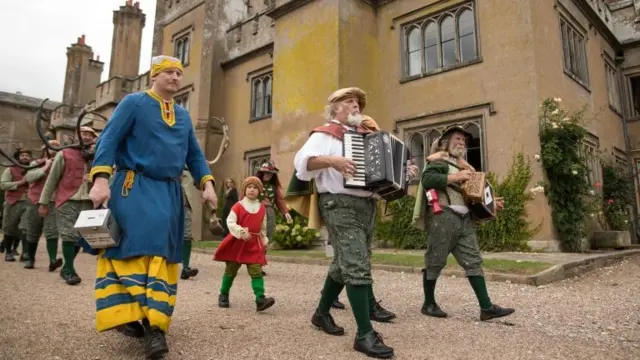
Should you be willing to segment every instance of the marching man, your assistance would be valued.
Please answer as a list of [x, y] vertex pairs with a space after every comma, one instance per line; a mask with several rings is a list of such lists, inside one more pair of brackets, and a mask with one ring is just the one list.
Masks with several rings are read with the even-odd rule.
[[74, 148], [65, 148], [56, 154], [39, 200], [39, 215], [45, 219], [54, 210], [50, 208], [52, 201], [55, 208], [55, 216], [57, 229], [62, 241], [62, 250], [64, 262], [60, 275], [69, 286], [79, 284], [81, 280], [74, 267], [75, 258], [80, 248], [79, 242], [81, 235], [74, 229], [75, 223], [81, 211], [91, 209], [92, 205], [89, 198], [89, 184], [87, 180], [87, 174], [93, 154], [90, 146], [95, 143], [98, 136], [97, 132], [90, 127], [84, 126], [79, 129], [82, 140], [89, 148], [82, 150]]
[[[4, 170], [0, 183], [0, 190], [5, 192], [3, 215], [3, 222], [2, 226], [4, 235], [3, 248], [6, 250], [5, 261], [11, 262], [15, 261], [14, 255], [17, 255], [17, 247], [22, 239], [23, 245], [21, 261], [25, 260], [24, 241], [26, 233], [19, 227], [26, 222], [26, 213], [28, 184], [24, 176], [27, 171], [17, 166], [12, 166]], [[22, 148], [15, 151], [14, 157], [17, 161], [26, 166], [30, 165], [32, 154], [31, 150]]]
[[[38, 204], [47, 178], [52, 166], [53, 158], [57, 152], [49, 149], [44, 144], [41, 148], [43, 152], [41, 158], [33, 162], [32, 165], [38, 164], [44, 164], [43, 166], [29, 170], [25, 176], [26, 179], [29, 184], [28, 195], [28, 201], [26, 210], [27, 222], [27, 232], [26, 241], [22, 244], [27, 247], [28, 258], [25, 263], [25, 268], [29, 269], [33, 269], [35, 264], [35, 258], [40, 236], [44, 233], [46, 241], [46, 246], [49, 257], [49, 271], [52, 272], [63, 265], [62, 259], [57, 258], [58, 242], [58, 234], [54, 209], [50, 209], [49, 214], [44, 218], [40, 216], [38, 209]], [[59, 140], [49, 140], [48, 143], [54, 146], [60, 146]]]

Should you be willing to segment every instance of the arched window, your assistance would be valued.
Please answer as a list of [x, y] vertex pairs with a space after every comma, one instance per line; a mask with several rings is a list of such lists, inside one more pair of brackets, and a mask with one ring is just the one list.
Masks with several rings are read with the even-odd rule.
[[409, 32], [407, 38], [407, 70], [408, 76], [418, 75], [422, 72], [421, 63], [420, 29], [414, 26]]
[[254, 102], [254, 110], [253, 117], [256, 118], [263, 116], [264, 94], [264, 89], [262, 79], [258, 79], [258, 80], [254, 82], [254, 92], [253, 96]]
[[467, 150], [466, 159], [475, 169], [479, 171], [484, 169], [484, 165], [482, 161], [482, 147], [480, 130], [478, 126], [474, 123], [469, 123], [463, 128], [472, 135], [472, 137], [467, 144]]
[[439, 65], [438, 58], [438, 35], [437, 26], [435, 22], [429, 22], [425, 28], [424, 35], [425, 42], [424, 46], [426, 69], [427, 72], [437, 69]]
[[452, 16], [448, 15], [440, 22], [440, 37], [442, 62], [441, 63], [443, 67], [451, 66], [456, 63], [456, 39], [455, 37], [456, 33], [454, 25], [454, 20]]
[[425, 150], [423, 134], [421, 133], [415, 133], [411, 136], [410, 143], [410, 149], [411, 159], [416, 166], [421, 170], [424, 166]]
[[433, 143], [435, 141], [441, 136], [441, 133], [437, 130], [433, 129], [435, 130], [430, 131], [427, 136], [427, 142], [426, 146], [430, 149], [427, 152], [427, 156], [430, 155], [430, 150]]
[[475, 26], [474, 16], [472, 10], [466, 9], [459, 14], [457, 25], [458, 25], [459, 43], [459, 47], [460, 61], [463, 62], [471, 60], [477, 57], [476, 47]]
[[267, 77], [264, 83], [265, 84], [265, 88], [264, 95], [265, 93], [264, 102], [264, 109], [265, 115], [270, 115], [272, 112], [272, 81], [271, 76]]

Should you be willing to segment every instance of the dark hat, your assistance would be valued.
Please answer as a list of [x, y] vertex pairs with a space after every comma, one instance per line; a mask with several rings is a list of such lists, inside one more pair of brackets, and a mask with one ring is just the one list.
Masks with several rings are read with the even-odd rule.
[[30, 155], [34, 154], [33, 153], [32, 150], [25, 148], [17, 148], [13, 155], [14, 159], [18, 160], [19, 159], [19, 155], [23, 153], [27, 153]]
[[463, 128], [461, 126], [457, 125], [452, 125], [446, 129], [438, 139], [438, 146], [440, 146], [442, 141], [443, 140], [448, 137], [455, 132], [457, 132], [461, 133], [466, 137], [467, 141], [471, 139], [473, 136]]
[[258, 172], [268, 173], [272, 173], [276, 174], [279, 173], [279, 169], [275, 166], [275, 162], [273, 161], [264, 162], [258, 170]]

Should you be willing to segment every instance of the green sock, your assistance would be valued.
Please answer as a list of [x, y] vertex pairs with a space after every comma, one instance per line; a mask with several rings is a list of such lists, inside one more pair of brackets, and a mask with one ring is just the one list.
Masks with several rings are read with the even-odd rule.
[[32, 242], [34, 243], [26, 242], [24, 243], [28, 243], [28, 247], [29, 255], [31, 259], [35, 260], [36, 252], [37, 252], [38, 242]]
[[74, 262], [76, 255], [76, 247], [74, 243], [68, 242], [62, 242], [62, 250], [64, 262], [63, 269], [71, 273], [75, 273]]
[[424, 306], [426, 306], [432, 304], [436, 304], [435, 297], [435, 291], [437, 279], [435, 280], [429, 280], [428, 281], [427, 276], [425, 271], [423, 274], [423, 280], [424, 302]]
[[492, 304], [488, 295], [485, 279], [483, 276], [469, 276], [468, 279], [474, 291], [479, 302], [481, 309], [489, 309], [492, 305]]
[[368, 295], [368, 285], [347, 285], [347, 294], [357, 325], [358, 330], [356, 336], [361, 337], [372, 331], [373, 329], [370, 318], [370, 311]]
[[25, 259], [27, 260], [31, 258], [31, 250], [32, 244], [28, 242], [23, 240], [22, 243], [22, 253]]
[[373, 292], [372, 284], [370, 284], [367, 286], [368, 294], [368, 301], [370, 312], [374, 311], [377, 303]]
[[50, 261], [52, 262], [56, 261], [57, 257], [58, 243], [58, 239], [56, 238], [51, 238], [46, 240], [46, 246]]
[[251, 285], [255, 295], [256, 301], [261, 297], [264, 296], [265, 291], [264, 284], [264, 279], [261, 275], [260, 277], [254, 278], [251, 279]]
[[234, 279], [234, 277], [226, 273], [224, 273], [222, 278], [222, 282], [220, 290], [220, 293], [223, 294], [228, 295], [233, 283]]
[[182, 255], [183, 269], [189, 269], [190, 267], [190, 258], [192, 250], [192, 241], [183, 240], [183, 247], [182, 251], [183, 251]]
[[324, 315], [329, 314], [331, 307], [333, 303], [338, 297], [344, 287], [345, 286], [335, 281], [330, 275], [327, 275], [325, 282], [324, 287], [322, 291], [320, 301], [318, 307], [316, 311], [318, 315]]

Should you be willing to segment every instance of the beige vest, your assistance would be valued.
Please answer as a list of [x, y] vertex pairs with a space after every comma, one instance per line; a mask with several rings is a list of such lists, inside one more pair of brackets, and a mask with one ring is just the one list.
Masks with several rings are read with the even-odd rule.
[[[447, 186], [445, 191], [440, 190], [436, 190], [438, 195], [440, 204], [444, 206], [455, 205], [466, 206], [465, 200], [461, 193], [455, 190], [451, 187]], [[454, 166], [449, 166], [449, 170], [448, 175], [452, 175], [457, 173], [461, 170]]]

